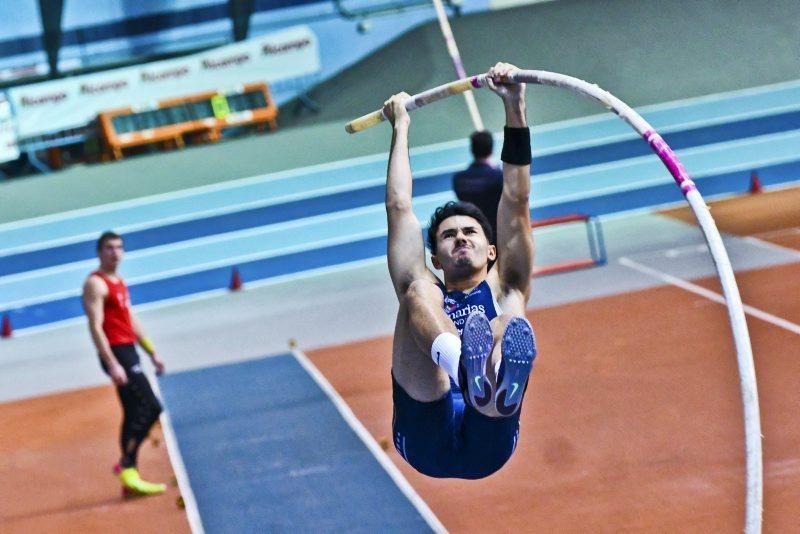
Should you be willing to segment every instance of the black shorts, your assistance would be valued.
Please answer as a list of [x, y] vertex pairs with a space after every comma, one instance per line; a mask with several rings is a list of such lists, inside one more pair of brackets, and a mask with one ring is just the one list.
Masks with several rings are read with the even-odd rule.
[[[142, 373], [139, 355], [134, 344], [124, 344], [122, 345], [111, 345], [111, 350], [117, 360], [127, 373]], [[105, 362], [101, 357], [100, 360], [100, 364], [106, 374], [110, 374]]]

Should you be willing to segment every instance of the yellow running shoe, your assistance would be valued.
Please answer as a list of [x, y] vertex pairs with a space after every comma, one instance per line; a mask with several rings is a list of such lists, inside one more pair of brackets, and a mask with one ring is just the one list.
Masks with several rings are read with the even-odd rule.
[[158, 495], [166, 492], [166, 485], [161, 483], [154, 483], [142, 480], [136, 467], [123, 468], [119, 465], [114, 467], [114, 472], [122, 484], [122, 491], [123, 497]]

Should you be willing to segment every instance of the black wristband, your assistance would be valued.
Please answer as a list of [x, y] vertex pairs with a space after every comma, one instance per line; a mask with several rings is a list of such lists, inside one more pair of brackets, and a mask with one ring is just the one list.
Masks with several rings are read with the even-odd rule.
[[530, 165], [532, 160], [531, 151], [530, 130], [526, 127], [510, 127], [506, 126], [504, 129], [504, 141], [501, 156], [501, 160], [506, 163], [517, 165]]

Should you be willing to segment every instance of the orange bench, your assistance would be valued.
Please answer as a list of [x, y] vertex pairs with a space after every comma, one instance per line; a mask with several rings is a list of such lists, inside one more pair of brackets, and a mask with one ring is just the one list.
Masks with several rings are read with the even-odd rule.
[[157, 143], [183, 148], [185, 135], [198, 134], [203, 141], [217, 141], [223, 129], [236, 126], [257, 125], [260, 129], [265, 123], [272, 131], [277, 128], [278, 109], [273, 100], [267, 84], [260, 82], [245, 85], [234, 91], [208, 91], [192, 95], [162, 100], [152, 106], [119, 108], [102, 112], [97, 116], [101, 137], [107, 156], [114, 159], [121, 159], [126, 148]]

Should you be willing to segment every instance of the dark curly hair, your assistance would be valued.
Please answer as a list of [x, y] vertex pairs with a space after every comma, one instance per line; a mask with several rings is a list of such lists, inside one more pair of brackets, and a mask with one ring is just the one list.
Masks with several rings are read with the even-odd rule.
[[485, 215], [476, 205], [469, 202], [451, 201], [436, 209], [430, 219], [427, 234], [427, 240], [430, 251], [435, 254], [437, 243], [437, 234], [440, 224], [446, 219], [452, 216], [459, 215], [463, 215], [471, 217], [478, 221], [487, 239], [491, 243], [493, 240], [493, 232], [489, 221]]

